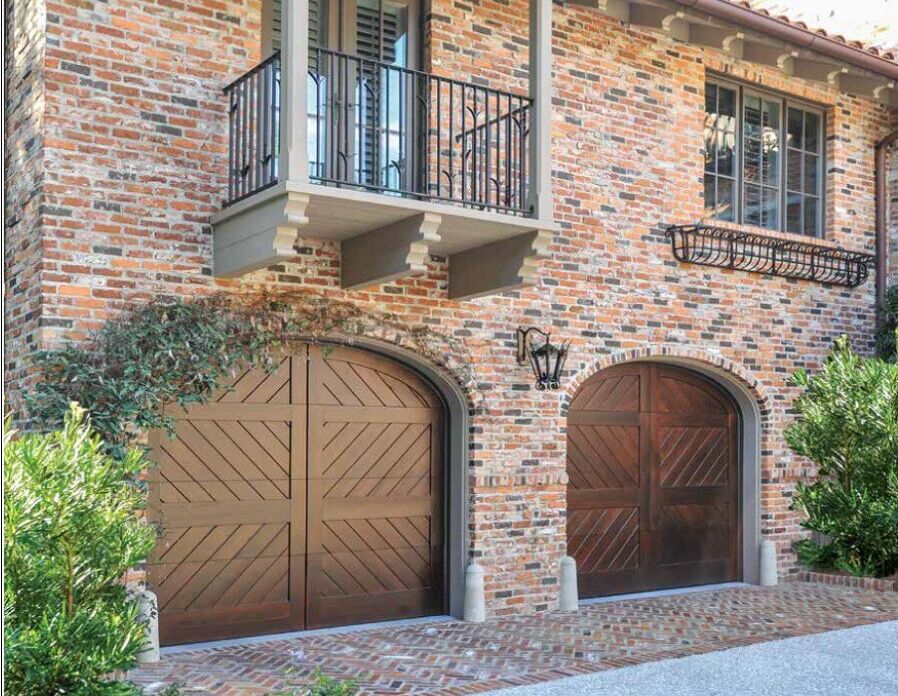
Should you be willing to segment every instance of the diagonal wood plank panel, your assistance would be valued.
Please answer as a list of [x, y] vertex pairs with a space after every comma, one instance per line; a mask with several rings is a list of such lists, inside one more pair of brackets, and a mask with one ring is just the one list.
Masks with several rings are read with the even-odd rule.
[[232, 385], [204, 405], [169, 411], [175, 420], [175, 438], [156, 432], [151, 439], [158, 467], [151, 475], [151, 515], [166, 530], [149, 560], [148, 577], [160, 600], [162, 642], [166, 644], [436, 613], [442, 609], [442, 410], [438, 396], [416, 374], [388, 360], [351, 348], [324, 349], [302, 346], [281, 360], [270, 373], [247, 369], [235, 375]]
[[740, 541], [738, 466], [736, 451], [738, 422], [735, 404], [715, 385], [690, 371], [654, 363], [638, 363], [610, 368], [589, 378], [572, 400], [568, 415], [567, 469], [568, 473], [568, 552], [577, 562], [580, 594], [586, 597], [736, 579], [739, 575]]
[[[150, 515], [165, 531], [148, 562], [148, 580], [159, 597], [161, 639], [164, 644], [221, 638], [302, 627], [304, 620], [305, 472], [305, 407], [306, 360], [304, 347], [295, 354], [283, 358], [272, 373], [256, 370], [243, 371], [234, 378], [232, 389], [224, 389], [207, 404], [170, 412], [175, 419], [175, 438], [163, 433], [152, 433], [151, 444], [158, 467], [150, 473]], [[291, 390], [302, 397], [291, 404]]]
[[398, 365], [372, 355], [341, 348], [328, 352], [312, 347], [310, 369], [308, 623], [310, 627], [423, 615], [440, 612], [442, 566], [441, 497], [442, 483], [441, 448], [442, 411], [437, 397], [422, 379]]

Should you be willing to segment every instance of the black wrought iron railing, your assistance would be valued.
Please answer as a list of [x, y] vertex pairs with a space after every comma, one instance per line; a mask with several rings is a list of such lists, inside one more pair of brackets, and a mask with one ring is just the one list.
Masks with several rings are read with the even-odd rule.
[[682, 225], [669, 227], [667, 233], [671, 240], [673, 255], [680, 261], [697, 264], [771, 275], [853, 287], [860, 285], [867, 279], [874, 257], [868, 254], [840, 249], [810, 242], [795, 241], [708, 225]]
[[[307, 110], [309, 178], [320, 183], [443, 202], [518, 215], [530, 214], [528, 197], [530, 98], [332, 50], [314, 48], [310, 51]], [[277, 181], [277, 122], [279, 109], [278, 56], [274, 56], [228, 87], [231, 100], [230, 136], [231, 150], [229, 204]], [[268, 113], [272, 120], [262, 123]]]
[[276, 53], [244, 75], [228, 85], [224, 90], [229, 100], [229, 148], [228, 152], [229, 170], [227, 205], [234, 203], [276, 183], [278, 179], [280, 84], [280, 54]]

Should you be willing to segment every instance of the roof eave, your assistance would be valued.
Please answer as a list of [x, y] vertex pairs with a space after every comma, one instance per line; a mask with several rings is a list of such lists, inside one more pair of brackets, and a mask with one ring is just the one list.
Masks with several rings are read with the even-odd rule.
[[892, 80], [898, 80], [898, 63], [864, 49], [847, 44], [830, 37], [725, 0], [673, 0], [678, 4], [734, 24], [743, 28], [761, 33], [797, 46], [874, 73]]

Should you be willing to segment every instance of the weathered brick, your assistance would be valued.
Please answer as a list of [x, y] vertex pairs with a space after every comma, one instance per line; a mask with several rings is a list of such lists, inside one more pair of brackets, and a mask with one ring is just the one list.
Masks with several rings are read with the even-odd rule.
[[[365, 291], [341, 292], [339, 246], [303, 239], [295, 259], [236, 281], [211, 278], [211, 216], [220, 210], [227, 179], [227, 100], [221, 88], [260, 60], [260, 3], [95, 2], [88, 14], [77, 0], [27, 0], [10, 4], [7, 70], [7, 182], [7, 381], [15, 410], [30, 381], [26, 357], [36, 349], [80, 338], [131, 302], [161, 295], [189, 297], [218, 290], [307, 287], [378, 310], [388, 311], [464, 341], [470, 352], [485, 405], [471, 415], [469, 545], [487, 571], [490, 610], [497, 614], [544, 608], [555, 602], [557, 561], [566, 549], [565, 401], [596, 366], [628, 357], [673, 354], [726, 369], [755, 392], [764, 410], [760, 492], [763, 532], [777, 542], [784, 571], [795, 567], [790, 544], [803, 533], [789, 504], [796, 482], [814, 474], [811, 466], [790, 454], [782, 435], [796, 393], [786, 382], [797, 367], [818, 368], [833, 338], [846, 333], [860, 350], [869, 350], [873, 316], [873, 283], [849, 289], [679, 264], [672, 258], [663, 226], [702, 218], [703, 84], [709, 70], [818, 103], [827, 108], [826, 239], [849, 249], [873, 250], [873, 144], [897, 122], [880, 104], [802, 80], [603, 17], [592, 8], [554, 3], [553, 178], [557, 232], [538, 287], [467, 302], [447, 299], [447, 259], [432, 257], [426, 273]], [[528, 3], [517, 0], [470, 3], [435, 0], [428, 18], [425, 67], [437, 73], [523, 94], [527, 90]], [[528, 370], [514, 362], [514, 329], [520, 324], [539, 326], [573, 342], [564, 392], [538, 392]], [[892, 273], [898, 277], [898, 157], [891, 158]]]

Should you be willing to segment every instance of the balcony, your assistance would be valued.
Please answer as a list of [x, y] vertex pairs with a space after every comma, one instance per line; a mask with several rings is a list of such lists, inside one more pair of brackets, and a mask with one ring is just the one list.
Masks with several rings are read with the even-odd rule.
[[[539, 118], [539, 87], [548, 91], [547, 78], [538, 72], [531, 82], [532, 97], [324, 48], [309, 48], [300, 27], [285, 41], [283, 53], [276, 53], [225, 88], [229, 106], [228, 192], [221, 212], [215, 216], [215, 275], [236, 276], [292, 258], [298, 237], [339, 241], [342, 255], [342, 287], [349, 289], [371, 286], [424, 271], [429, 254], [449, 258], [449, 297], [463, 299], [519, 288], [535, 281], [537, 262], [552, 234], [547, 123]], [[286, 25], [304, 3], [286, 2]], [[542, 22], [549, 0], [533, 0]], [[535, 50], [533, 62], [546, 52]]]

